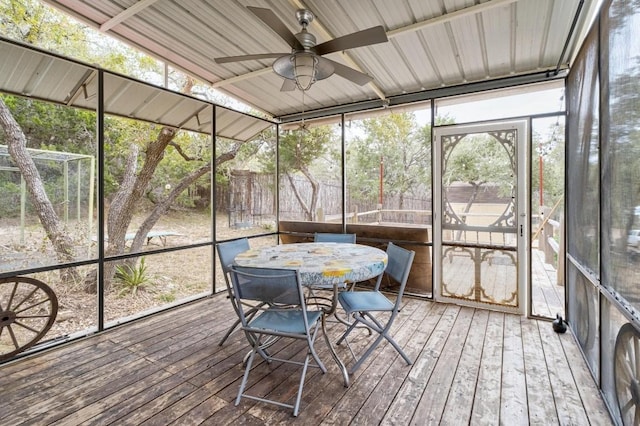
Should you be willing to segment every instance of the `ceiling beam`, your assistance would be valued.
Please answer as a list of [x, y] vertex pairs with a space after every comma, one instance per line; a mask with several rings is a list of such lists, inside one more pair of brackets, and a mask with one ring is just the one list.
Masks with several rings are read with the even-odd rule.
[[442, 24], [446, 23], [465, 16], [481, 13], [496, 7], [504, 6], [519, 1], [517, 0], [493, 0], [482, 3], [439, 16], [402, 27], [387, 32], [387, 37], [392, 38], [405, 33], [421, 30], [430, 26]]
[[158, 0], [140, 0], [130, 7], [124, 10], [115, 16], [103, 23], [99, 28], [100, 32], [105, 32], [109, 30], [123, 21], [133, 16], [144, 9], [150, 6]]
[[271, 67], [267, 67], [269, 68], [265, 68], [236, 76], [228, 79], [218, 81], [218, 82], [211, 84], [211, 87], [216, 88], [222, 87], [255, 77], [266, 74], [273, 71]]

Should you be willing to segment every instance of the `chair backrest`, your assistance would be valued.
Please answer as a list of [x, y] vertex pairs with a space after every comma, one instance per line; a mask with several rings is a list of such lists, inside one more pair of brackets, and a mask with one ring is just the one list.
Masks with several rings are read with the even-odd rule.
[[[388, 263], [384, 273], [400, 284], [396, 301], [396, 310], [399, 306], [407, 283], [408, 278], [415, 255], [414, 251], [405, 249], [390, 242], [389, 241], [387, 249]], [[376, 290], [378, 290], [383, 276], [380, 276], [376, 284]]]
[[326, 242], [347, 243], [351, 243], [356, 244], [356, 234], [328, 233], [314, 233], [314, 242]]
[[241, 238], [241, 239], [218, 243], [217, 246], [218, 255], [223, 272], [226, 284], [230, 288], [231, 284], [228, 278], [228, 274], [236, 256], [241, 253], [250, 249], [250, 246], [247, 238]]
[[230, 275], [235, 295], [240, 300], [244, 300], [259, 301], [265, 303], [273, 308], [279, 305], [285, 305], [289, 308], [299, 307], [305, 309], [304, 295], [297, 270], [270, 268], [246, 267], [235, 265], [231, 265]]
[[222, 269], [225, 273], [229, 272], [236, 256], [241, 253], [250, 249], [250, 246], [247, 238], [240, 238], [242, 239], [235, 240], [219, 243], [217, 245], [218, 254]]

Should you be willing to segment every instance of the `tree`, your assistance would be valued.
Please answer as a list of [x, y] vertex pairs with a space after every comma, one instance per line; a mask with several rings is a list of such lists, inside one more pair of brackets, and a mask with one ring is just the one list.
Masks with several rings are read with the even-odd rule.
[[[443, 153], [442, 178], [442, 186], [445, 191], [455, 182], [464, 182], [472, 187], [471, 193], [465, 204], [462, 217], [457, 218], [462, 223], [466, 223], [467, 215], [475, 202], [482, 188], [489, 184], [497, 185], [500, 196], [512, 199], [515, 181], [513, 176], [515, 164], [515, 147], [510, 132], [491, 132], [487, 134], [466, 135], [462, 134], [443, 137], [442, 148]], [[456, 214], [451, 210], [449, 214]]]
[[[319, 126], [308, 129], [304, 128], [281, 134], [279, 141], [279, 155], [280, 173], [287, 178], [296, 199], [300, 205], [307, 220], [314, 220], [318, 201], [321, 184], [312, 170], [312, 163], [326, 153], [334, 136], [331, 126]], [[275, 156], [275, 146], [271, 145], [263, 154], [261, 158], [265, 170], [275, 172], [275, 165], [273, 160]], [[296, 183], [294, 177], [298, 174], [304, 175], [311, 188], [311, 196], [308, 200], [303, 194], [302, 190]]]
[[374, 199], [379, 190], [380, 162], [384, 164], [383, 186], [385, 195], [398, 197], [400, 210], [404, 205], [404, 198], [408, 195], [415, 195], [417, 191], [425, 192], [430, 186], [431, 176], [431, 130], [429, 125], [419, 126], [413, 113], [393, 113], [380, 117], [363, 120], [359, 125], [364, 134], [353, 139], [349, 145], [347, 158], [348, 169], [358, 171], [349, 177], [350, 193], [364, 200]]
[[[125, 235], [134, 215], [137, 203], [144, 197], [152, 198], [155, 205], [136, 232], [130, 251], [139, 252], [149, 231], [183, 191], [197, 180], [211, 171], [211, 157], [189, 156], [189, 144], [196, 139], [185, 138], [179, 144], [178, 130], [170, 127], [161, 127], [147, 142], [138, 142], [153, 134], [153, 127], [137, 122], [121, 125], [116, 124], [117, 120], [107, 119], [105, 134], [113, 140], [104, 150], [111, 150], [115, 158], [122, 158], [121, 168], [114, 167], [112, 175], [107, 174], [106, 195], [113, 193], [107, 218], [107, 232], [109, 239], [106, 251], [106, 256], [122, 254], [125, 250]], [[99, 63], [117, 71], [138, 75], [153, 72], [159, 65], [149, 58], [112, 40], [89, 35], [87, 29], [72, 23], [52, 10], [34, 1], [19, 2], [14, 0], [0, 7], [10, 19], [0, 21], [0, 29], [18, 39], [66, 54], [73, 51], [75, 56], [88, 62]], [[45, 191], [42, 178], [26, 150], [27, 136], [9, 108], [3, 101], [0, 105], [0, 124], [4, 131], [10, 154], [26, 180], [31, 198], [48, 238], [52, 243], [60, 261], [64, 263], [75, 260], [71, 239], [58, 218]], [[194, 164], [177, 173], [179, 180], [166, 195], [159, 197], [150, 197], [152, 183], [157, 169], [167, 155], [182, 159], [184, 164]], [[25, 120], [35, 125], [28, 130], [34, 135], [54, 135], [54, 145], [58, 147], [57, 127], [53, 126], [48, 129], [41, 122]], [[244, 142], [235, 142], [215, 160], [219, 164], [234, 159]], [[85, 278], [85, 290], [95, 292], [97, 273], [92, 270]], [[191, 93], [196, 83], [192, 78], [185, 76], [181, 80], [183, 93]], [[107, 286], [115, 271], [116, 262], [108, 262], [105, 267], [105, 279]], [[82, 152], [82, 145], [96, 146], [92, 138], [90, 143], [81, 137], [80, 145], [76, 143], [70, 150]], [[40, 109], [39, 114], [46, 114], [58, 107], [49, 105]], [[22, 118], [35, 116], [28, 108], [24, 108]], [[27, 102], [15, 102], [14, 106], [30, 106]], [[95, 43], [92, 49], [87, 48], [88, 39]]]
[[[37, 168], [26, 148], [26, 138], [19, 125], [15, 120], [4, 102], [0, 97], [0, 126], [4, 131], [9, 153], [20, 170], [25, 182], [33, 205], [49, 239], [53, 245], [59, 261], [65, 263], [75, 260], [75, 252], [72, 241], [55, 211], [47, 195], [41, 178]], [[62, 276], [64, 280], [71, 279], [75, 280], [79, 277], [75, 271], [71, 269], [62, 270]]]

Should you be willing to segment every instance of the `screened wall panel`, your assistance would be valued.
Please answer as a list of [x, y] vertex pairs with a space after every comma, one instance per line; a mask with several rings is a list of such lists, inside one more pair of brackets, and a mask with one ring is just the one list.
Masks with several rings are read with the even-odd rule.
[[640, 345], [640, 335], [635, 327], [627, 321], [618, 308], [607, 299], [602, 298], [602, 310], [603, 314], [601, 352], [602, 360], [601, 385], [605, 399], [614, 418], [618, 419], [619, 424], [630, 425], [636, 424], [635, 417], [637, 404], [634, 403], [638, 381], [640, 374], [636, 361], [640, 356], [638, 349]]
[[640, 294], [639, 285], [640, 247], [638, 239], [640, 230], [640, 59], [640, 3], [632, 0], [609, 1], [603, 6], [599, 21], [588, 36], [567, 80], [568, 91], [567, 210], [567, 239], [569, 255], [567, 272], [568, 288], [568, 318], [573, 332], [602, 391], [615, 423], [627, 425], [640, 424], [640, 401], [638, 387], [640, 375]]
[[297, 221], [342, 224], [343, 201], [342, 196], [342, 167], [341, 128], [339, 123], [309, 126], [303, 122], [281, 129], [279, 140], [279, 220], [284, 221]]
[[567, 155], [570, 159], [567, 163], [567, 177], [569, 190], [567, 195], [568, 253], [584, 267], [596, 273], [599, 269], [598, 257], [599, 231], [599, 170], [598, 157], [599, 153], [598, 120], [599, 97], [598, 82], [598, 56], [597, 31], [592, 31], [585, 43], [567, 79], [567, 107], [571, 118], [568, 123], [568, 132]]
[[603, 28], [601, 42], [602, 58], [602, 69], [606, 70], [603, 97], [606, 101], [602, 110], [603, 125], [607, 133], [603, 134], [602, 159], [603, 164], [602, 179], [602, 191], [608, 195], [603, 200], [602, 228], [602, 245], [611, 249], [602, 251], [603, 263], [611, 266], [603, 271], [602, 282], [628, 301], [637, 317], [640, 306], [640, 289], [638, 285], [640, 257], [637, 242], [633, 238], [633, 231], [640, 230], [640, 68], [639, 64], [640, 50], [640, 12], [633, 1], [613, 1], [607, 13], [602, 17]]
[[640, 231], [640, 138], [640, 29], [640, 8], [637, 1], [621, 0], [609, 2], [601, 15], [600, 52], [600, 65], [602, 76], [602, 106], [601, 189], [603, 196], [602, 202], [601, 243], [603, 248], [601, 255], [603, 293], [609, 297], [603, 301], [601, 358], [602, 356], [602, 390], [615, 418], [624, 425], [640, 423], [640, 402], [638, 396], [638, 386], [640, 375], [640, 334], [639, 330], [640, 290], [638, 285], [640, 258], [636, 236]]
[[570, 261], [567, 268], [568, 280], [568, 291], [571, 296], [571, 301], [569, 304], [569, 317], [571, 320], [570, 326], [573, 333], [587, 359], [588, 364], [593, 374], [596, 379], [599, 375], [599, 293], [596, 286]]

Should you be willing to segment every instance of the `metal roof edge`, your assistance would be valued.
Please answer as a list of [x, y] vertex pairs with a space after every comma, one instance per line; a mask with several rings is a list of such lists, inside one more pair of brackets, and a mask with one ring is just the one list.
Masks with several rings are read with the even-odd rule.
[[532, 73], [506, 77], [496, 79], [445, 87], [400, 95], [391, 96], [384, 100], [373, 100], [324, 108], [297, 113], [274, 117], [282, 123], [289, 123], [304, 120], [311, 120], [344, 113], [359, 112], [371, 109], [389, 108], [414, 103], [427, 101], [433, 99], [467, 94], [549, 81], [563, 79], [567, 76], [568, 68], [557, 70], [553, 69]]

